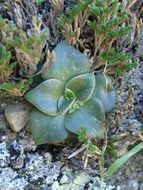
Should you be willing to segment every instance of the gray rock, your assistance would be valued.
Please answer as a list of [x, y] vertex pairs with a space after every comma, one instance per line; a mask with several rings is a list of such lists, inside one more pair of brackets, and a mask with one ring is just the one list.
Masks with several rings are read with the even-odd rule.
[[11, 163], [13, 167], [13, 168], [18, 169], [22, 168], [24, 164], [24, 157], [20, 156], [20, 157], [13, 161], [15, 162]]
[[0, 118], [0, 131], [5, 130], [6, 130], [6, 123], [5, 123], [3, 115], [1, 113]]
[[131, 190], [138, 190], [139, 188], [139, 184], [137, 180], [132, 180], [134, 179], [130, 180], [128, 184], [129, 184], [128, 189]]
[[[70, 178], [70, 181], [66, 175], [64, 175], [64, 178], [61, 178], [60, 183], [62, 184], [59, 186], [59, 190], [80, 190], [84, 189], [84, 187], [91, 179], [91, 177], [89, 175], [82, 171], [78, 171], [80, 172], [76, 172], [76, 175], [75, 173], [73, 177], [73, 172], [71, 172], [70, 176], [71, 180]], [[71, 178], [73, 178], [74, 176], [74, 179]]]
[[7, 146], [5, 142], [1, 142], [3, 143], [0, 143], [0, 167], [3, 167], [1, 168], [8, 166], [8, 165], [10, 161], [9, 159], [10, 157], [9, 151], [7, 150]]
[[67, 175], [63, 175], [60, 181], [60, 184], [64, 184], [68, 182], [69, 179]]
[[56, 180], [52, 185], [51, 188], [51, 190], [59, 190], [59, 184]]
[[3, 190], [23, 190], [25, 186], [29, 183], [22, 177], [18, 177], [18, 173], [17, 172], [12, 170], [11, 168], [7, 167], [8, 168], [4, 168], [0, 173], [0, 189]]
[[81, 189], [82, 190], [84, 188], [85, 184], [89, 182], [90, 180], [90, 176], [83, 172], [80, 172], [78, 175], [78, 177], [77, 175], [73, 182], [73, 190], [74, 188], [77, 189]]
[[13, 131], [18, 132], [26, 126], [28, 122], [28, 116], [31, 109], [31, 106], [29, 104], [25, 103], [20, 103], [18, 104], [12, 104], [8, 105], [4, 112], [6, 120], [8, 121], [9, 125], [12, 129]]

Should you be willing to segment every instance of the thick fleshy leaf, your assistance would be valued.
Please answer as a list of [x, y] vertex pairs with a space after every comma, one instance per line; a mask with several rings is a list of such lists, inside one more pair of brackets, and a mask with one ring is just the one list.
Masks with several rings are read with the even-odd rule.
[[74, 93], [77, 100], [83, 102], [87, 101], [91, 96], [95, 87], [95, 78], [94, 73], [87, 73], [85, 74], [84, 74], [77, 76], [73, 78], [66, 84], [65, 88], [69, 89]]
[[90, 66], [88, 58], [77, 50], [71, 46], [69, 45], [64, 41], [62, 41], [62, 42], [58, 44], [54, 50], [55, 54], [55, 63], [54, 63], [45, 71], [42, 74], [43, 79], [57, 78], [59, 80], [64, 82], [65, 83], [73, 77], [79, 75], [83, 73], [89, 72], [90, 68]]
[[81, 126], [82, 128], [86, 128], [87, 133], [87, 137], [94, 138], [103, 138], [104, 136], [104, 125], [105, 113], [104, 108], [102, 104], [99, 99], [90, 99], [90, 100], [86, 102], [83, 106], [80, 107], [80, 109], [75, 111], [70, 114], [66, 114], [65, 119], [65, 123], [67, 130], [76, 134], [81, 130]]
[[69, 134], [69, 132], [65, 129], [64, 116], [65, 115], [55, 116], [56, 117], [46, 115], [41, 112], [37, 110], [33, 110], [30, 115], [29, 122], [29, 124], [33, 137], [34, 140], [37, 145], [49, 143], [55, 144], [53, 143], [58, 143], [62, 142], [68, 138]]
[[66, 88], [64, 92], [64, 96], [67, 100], [71, 100], [71, 99], [75, 98], [75, 94], [69, 89]]
[[33, 89], [25, 95], [25, 98], [36, 107], [41, 111], [46, 114], [50, 115], [54, 115], [53, 116], [58, 114], [58, 109], [57, 104], [60, 97], [62, 96], [63, 92], [63, 87], [64, 89], [62, 82], [56, 79], [50, 79], [43, 82], [35, 88]]
[[71, 108], [70, 107], [69, 113], [71, 113], [78, 109], [79, 109], [81, 108], [79, 107], [84, 105], [84, 102], [76, 101], [75, 101]]
[[61, 96], [58, 102], [58, 108], [61, 113], [61, 114], [65, 114], [68, 110], [69, 112], [69, 110], [72, 106], [74, 103], [76, 99], [77, 98], [74, 98], [70, 100], [65, 99], [65, 97], [63, 96]]
[[104, 106], [106, 112], [108, 112], [113, 111], [111, 110], [115, 107], [116, 101], [116, 92], [112, 84], [112, 82], [109, 76], [102, 73], [95, 75], [96, 81], [96, 83], [93, 94], [93, 97], [100, 99]]

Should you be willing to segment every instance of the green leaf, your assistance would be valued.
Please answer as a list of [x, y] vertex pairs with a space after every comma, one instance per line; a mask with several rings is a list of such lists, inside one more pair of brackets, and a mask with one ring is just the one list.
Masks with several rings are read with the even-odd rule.
[[50, 143], [54, 144], [62, 142], [68, 138], [69, 134], [69, 133], [65, 128], [64, 120], [64, 116], [63, 115], [52, 117], [54, 116], [49, 116], [38, 111], [39, 110], [35, 110], [31, 112], [29, 120], [29, 124], [33, 137], [34, 140], [37, 145], [43, 144]]
[[58, 102], [58, 108], [61, 113], [64, 114], [71, 108], [74, 103], [76, 99], [77, 98], [75, 98], [68, 100], [64, 98], [66, 97], [62, 96], [61, 96]]
[[106, 112], [108, 112], [113, 111], [111, 110], [115, 107], [116, 99], [116, 92], [112, 84], [112, 82], [109, 76], [102, 73], [98, 73], [100, 74], [96, 74], [95, 79], [96, 77], [96, 83], [95, 88], [93, 93], [93, 97], [100, 99], [100, 100], [103, 104]]
[[115, 161], [108, 169], [104, 175], [104, 177], [109, 177], [113, 175], [121, 166], [123, 166], [124, 163], [134, 155], [139, 152], [139, 151], [143, 149], [143, 142], [142, 142], [136, 146], [128, 152], [126, 153]]
[[86, 102], [91, 96], [93, 92], [95, 85], [95, 78], [94, 73], [87, 73], [85, 74], [84, 74], [77, 76], [73, 78], [67, 83], [65, 87], [68, 89], [69, 89], [74, 93], [77, 100], [82, 102]]
[[84, 105], [84, 103], [79, 101], [75, 101], [72, 105], [69, 110], [69, 113], [71, 113], [78, 109], [79, 109], [81, 108], [79, 107]]
[[68, 130], [73, 133], [78, 134], [82, 127], [86, 128], [87, 136], [87, 137], [92, 138], [103, 138], [104, 136], [104, 126], [105, 112], [102, 103], [97, 99], [91, 99], [87, 102], [82, 106], [81, 106], [79, 110], [75, 110], [75, 111], [69, 114], [66, 114], [65, 119], [65, 123], [67, 130]]
[[6, 25], [6, 21], [0, 16], [0, 28], [4, 27]]
[[66, 88], [64, 93], [65, 97], [65, 99], [69, 100], [73, 100], [71, 99], [75, 98], [75, 93], [74, 95], [73, 91], [69, 90], [71, 89]]
[[74, 77], [83, 73], [89, 72], [90, 68], [90, 66], [88, 58], [77, 50], [69, 45], [64, 41], [57, 45], [54, 51], [55, 53], [55, 63], [53, 64], [46, 70], [42, 73], [42, 76], [44, 80], [52, 78], [55, 78], [65, 83], [73, 77]]
[[33, 89], [25, 95], [25, 98], [36, 107], [41, 111], [46, 114], [51, 115], [53, 116], [58, 114], [58, 110], [57, 105], [59, 98], [62, 96], [63, 92], [63, 87], [64, 89], [62, 82], [56, 79], [50, 79], [43, 82], [35, 88]]
[[108, 35], [114, 38], [115, 37], [116, 38], [120, 38], [125, 35], [129, 33], [129, 31], [134, 27], [131, 25], [127, 25], [129, 26], [122, 27], [116, 31], [112, 31], [108, 32]]

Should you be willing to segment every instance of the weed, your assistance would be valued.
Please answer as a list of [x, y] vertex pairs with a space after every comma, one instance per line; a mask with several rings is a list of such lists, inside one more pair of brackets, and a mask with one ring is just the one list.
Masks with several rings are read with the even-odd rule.
[[[65, 15], [61, 16], [59, 20], [59, 26], [64, 36], [69, 43], [73, 45], [78, 45], [87, 53], [92, 52], [91, 48], [93, 49], [93, 53], [91, 59], [91, 70], [104, 70], [104, 72], [115, 73], [120, 74], [118, 75], [123, 75], [124, 71], [131, 69], [136, 65], [128, 55], [127, 58], [125, 52], [118, 52], [114, 46], [118, 39], [120, 39], [128, 34], [132, 29], [132, 24], [126, 24], [127, 19], [128, 21], [129, 15], [126, 11], [129, 2], [124, 5], [118, 0], [105, 0], [107, 1], [99, 0], [95, 1], [91, 0], [85, 1], [78, 1], [76, 5], [71, 9], [67, 8]], [[114, 65], [111, 66], [111, 62], [114, 58]], [[121, 56], [122, 60], [120, 61]], [[108, 60], [106, 59], [108, 56]]]
[[118, 75], [123, 76], [125, 75], [124, 71], [129, 71], [136, 67], [138, 63], [136, 60], [134, 61], [133, 57], [125, 54], [124, 52], [118, 52], [114, 49], [116, 48], [112, 48], [111, 47], [110, 52], [106, 53], [102, 53], [100, 56], [100, 61], [103, 63], [107, 63], [108, 65], [108, 67], [106, 71], [107, 72], [111, 74], [117, 73]]
[[83, 1], [78, 1], [77, 5], [71, 9], [70, 8], [66, 9], [66, 15], [67, 16], [63, 15], [59, 18], [59, 21], [58, 25], [61, 29], [65, 37], [67, 42], [72, 45], [74, 45], [79, 41], [79, 37], [81, 36], [83, 32], [83, 28], [85, 25], [89, 16], [89, 11], [88, 4], [89, 4], [93, 1], [89, 0], [85, 2]]
[[4, 83], [0, 85], [0, 96], [2, 96], [6, 93], [3, 92], [5, 92], [12, 96], [23, 96], [27, 90], [28, 90], [30, 85], [33, 81], [32, 79], [27, 79], [29, 80], [24, 79], [26, 80], [21, 80], [21, 81], [17, 83], [13, 81], [5, 82]]
[[80, 142], [86, 145], [87, 145], [87, 151], [93, 154], [94, 153], [98, 153], [100, 156], [101, 152], [100, 149], [95, 145], [93, 143], [91, 139], [87, 137], [87, 135], [86, 128], [82, 127], [81, 128], [81, 129], [78, 133], [78, 138]]
[[20, 30], [19, 31], [19, 35], [20, 36], [16, 37], [8, 42], [10, 46], [14, 47], [14, 48], [16, 52], [16, 56], [18, 63], [20, 67], [20, 71], [19, 71], [21, 75], [29, 76], [33, 74], [37, 71], [37, 66], [41, 59], [42, 55], [42, 51], [46, 43], [47, 39], [47, 33], [45, 29], [41, 30], [41, 28], [40, 21], [35, 18], [33, 18], [33, 32], [30, 32], [28, 36], [24, 31]]
[[0, 82], [6, 81], [8, 80], [10, 76], [13, 71], [14, 66], [15, 68], [15, 63], [10, 63], [11, 54], [10, 51], [7, 50], [6, 46], [2, 45], [0, 45]]
[[0, 39], [2, 44], [7, 45], [8, 45], [8, 41], [9, 39], [13, 39], [14, 34], [16, 30], [16, 29], [13, 23], [8, 20], [9, 19], [3, 19], [0, 15]]

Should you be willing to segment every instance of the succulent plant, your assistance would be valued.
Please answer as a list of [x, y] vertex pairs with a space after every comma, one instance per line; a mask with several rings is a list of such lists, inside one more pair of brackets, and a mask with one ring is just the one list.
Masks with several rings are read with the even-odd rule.
[[35, 143], [38, 144], [52, 143], [54, 144], [59, 143], [71, 138], [73, 135], [77, 135], [81, 128], [86, 128], [87, 137], [92, 138], [103, 138], [104, 136], [105, 126], [104, 122], [105, 118], [105, 112], [111, 111], [115, 105], [116, 99], [116, 94], [110, 78], [106, 75], [102, 73], [94, 75], [94, 73], [90, 73], [90, 66], [88, 58], [77, 50], [72, 47], [64, 41], [59, 43], [55, 49], [55, 63], [42, 73], [42, 76], [45, 81], [40, 84], [36, 87], [30, 91], [26, 93], [25, 98], [36, 107], [30, 114], [29, 123]]

